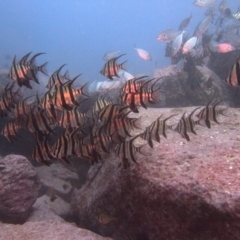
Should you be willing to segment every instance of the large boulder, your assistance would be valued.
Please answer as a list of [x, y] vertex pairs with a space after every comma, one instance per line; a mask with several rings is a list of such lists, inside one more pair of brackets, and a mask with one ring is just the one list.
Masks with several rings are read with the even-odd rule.
[[4, 158], [0, 160], [0, 217], [1, 221], [15, 223], [21, 222], [25, 221], [29, 213], [32, 206], [37, 199], [40, 187], [40, 183], [36, 172], [34, 168], [31, 164], [28, 159], [23, 156], [19, 155], [9, 155]]
[[22, 225], [4, 224], [0, 223], [0, 239], [13, 240], [19, 239], [24, 240], [50, 240], [48, 239], [55, 240], [80, 240], [78, 239], [85, 240], [110, 240], [112, 239], [100, 236], [85, 229], [76, 228], [75, 224], [72, 224], [59, 221], [45, 220], [46, 221], [28, 222]]
[[55, 191], [55, 195], [59, 196], [65, 200], [66, 201], [71, 201], [68, 199], [70, 199], [73, 188], [74, 183], [80, 182], [78, 174], [75, 172], [71, 171], [61, 163], [55, 163], [49, 166], [44, 166], [36, 167], [36, 170], [40, 180], [42, 186], [40, 194], [41, 195], [45, 194], [49, 189], [49, 188], [54, 190]]
[[[41, 212], [40, 210], [44, 211], [43, 212], [43, 214], [45, 214], [45, 210], [47, 210], [47, 212], [53, 213], [57, 216], [69, 221], [72, 219], [72, 214], [70, 210], [70, 204], [66, 202], [61, 198], [56, 196], [54, 196], [54, 199], [51, 199], [51, 197], [44, 195], [38, 198], [33, 206], [32, 212], [29, 217], [28, 220], [29, 221], [35, 220], [37, 216], [38, 217], [35, 212]], [[41, 217], [40, 219], [44, 220], [46, 220]], [[47, 216], [48, 219], [52, 219], [50, 218]]]
[[155, 69], [152, 77], [161, 78], [158, 85], [161, 85], [164, 93], [161, 93], [160, 96], [161, 102], [157, 104], [151, 105], [151, 107], [183, 107], [190, 106], [203, 105], [207, 102], [219, 96], [225, 96], [231, 104], [232, 106], [234, 105], [233, 101], [234, 101], [231, 90], [224, 82], [221, 78], [205, 65], [200, 66], [190, 65], [191, 66], [190, 70], [188, 69], [180, 71], [177, 70], [175, 65], [171, 65], [167, 67]]
[[[239, 124], [240, 114], [238, 109], [228, 109], [227, 113], [229, 117], [219, 117], [220, 124], [212, 124], [211, 129], [199, 126], [196, 127], [197, 135], [189, 133], [190, 141], [188, 142], [179, 134], [172, 132], [167, 133], [168, 139], [162, 138], [160, 144], [156, 143], [152, 155], [147, 157], [139, 154], [137, 158], [138, 164], [132, 164], [129, 169], [119, 168], [119, 161], [113, 156], [105, 161], [101, 169], [97, 166], [90, 169], [91, 176], [84, 186], [79, 190], [74, 191], [71, 207], [73, 211], [78, 217], [80, 226], [96, 232], [102, 235], [111, 237], [116, 240], [141, 239], [155, 240], [172, 239], [178, 240], [187, 239], [197, 240], [206, 239], [216, 239], [220, 240], [231, 239], [239, 239], [240, 233], [240, 177], [239, 173], [240, 165], [240, 154], [239, 150], [240, 132]], [[176, 122], [185, 110], [188, 113], [194, 109], [192, 107], [181, 109], [155, 109], [141, 110], [140, 115], [144, 119], [143, 126], [147, 126], [163, 113], [165, 117], [178, 113], [171, 121]], [[97, 218], [102, 212], [107, 213], [109, 217], [117, 218], [117, 221], [111, 221], [105, 225]], [[135, 146], [140, 143], [136, 139]]]

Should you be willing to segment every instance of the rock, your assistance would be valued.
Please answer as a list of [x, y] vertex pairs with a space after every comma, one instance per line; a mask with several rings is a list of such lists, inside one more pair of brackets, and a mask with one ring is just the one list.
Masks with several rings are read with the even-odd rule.
[[[35, 210], [39, 211], [40, 210], [46, 210], [53, 213], [58, 216], [66, 220], [71, 219], [72, 214], [70, 210], [70, 204], [66, 202], [62, 199], [61, 198], [56, 196], [56, 200], [55, 198], [54, 201], [51, 201], [49, 196], [43, 195], [42, 197], [38, 198], [33, 206], [34, 210], [32, 215], [36, 215], [34, 213]], [[41, 217], [40, 219], [42, 220], [46, 220]], [[31, 219], [28, 218], [28, 221], [31, 221]], [[36, 219], [35, 217], [32, 219]], [[48, 217], [47, 219], [49, 219]]]
[[46, 221], [50, 220], [55, 221], [59, 221], [64, 222], [64, 219], [57, 215], [50, 209], [49, 208], [45, 209], [44, 206], [36, 206], [38, 207], [33, 206], [30, 212], [29, 216], [26, 221], [29, 222]]
[[189, 67], [188, 71], [177, 71], [175, 66], [173, 65], [164, 68], [156, 69], [153, 75], [155, 78], [164, 77], [159, 81], [159, 85], [161, 85], [164, 93], [160, 93], [160, 97], [161, 101], [160, 104], [149, 105], [149, 107], [184, 107], [189, 106], [204, 105], [212, 100], [221, 96], [228, 96], [228, 100], [233, 107], [233, 99], [230, 90], [222, 80], [214, 72], [204, 65], [202, 66], [195, 66], [188, 63]]
[[237, 50], [230, 52], [222, 54], [223, 53], [215, 52], [211, 52], [210, 59], [208, 65], [209, 68], [211, 69], [219, 76], [223, 79], [225, 79], [226, 78], [228, 73], [232, 66], [236, 61], [240, 54], [240, 50], [239, 49], [235, 49]]
[[[161, 144], [155, 143], [152, 156], [137, 155], [137, 164], [131, 164], [131, 168], [127, 169], [119, 168], [119, 161], [114, 156], [106, 161], [100, 169], [95, 167], [90, 170], [95, 172], [95, 178], [91, 177], [81, 189], [74, 191], [71, 206], [72, 210], [78, 217], [80, 226], [89, 229], [102, 235], [111, 237], [116, 240], [141, 239], [158, 240], [165, 239], [190, 239], [194, 240], [209, 239], [223, 240], [228, 239], [239, 239], [240, 233], [240, 177], [239, 173], [240, 161], [239, 140], [240, 130], [238, 126], [240, 115], [239, 109], [228, 109], [227, 113], [228, 117], [219, 116], [219, 125], [213, 123], [211, 129], [199, 126], [196, 127], [197, 135], [189, 133], [190, 141], [188, 142], [178, 134], [170, 131], [167, 132], [167, 139], [161, 137]], [[139, 114], [144, 121], [142, 126], [146, 126], [163, 113], [165, 117], [178, 113], [179, 115], [168, 121], [170, 125], [176, 122], [184, 111], [188, 113], [192, 111], [193, 107], [178, 109], [155, 109], [141, 110]], [[99, 213], [103, 211], [118, 219], [107, 224], [101, 224], [96, 217]], [[136, 140], [136, 146], [141, 142]]]
[[40, 183], [36, 172], [34, 168], [28, 160], [28, 159], [23, 156], [17, 155], [8, 155], [0, 161], [0, 217], [1, 221], [17, 223], [25, 221], [30, 211], [31, 207], [37, 199], [40, 187]]
[[1, 239], [12, 240], [19, 239], [30, 240], [34, 239], [35, 240], [79, 240], [79, 239], [84, 240], [111, 240], [110, 238], [106, 238], [98, 235], [85, 229], [77, 228], [74, 224], [66, 223], [59, 221], [53, 221], [47, 220], [49, 221], [27, 222], [21, 225], [4, 224], [0, 223], [0, 235]]
[[68, 169], [63, 165], [60, 163], [55, 163], [57, 164], [53, 164], [49, 167], [47, 166], [41, 166], [36, 168], [38, 174], [43, 187], [41, 191], [43, 195], [50, 188], [52, 188], [56, 190], [56, 194], [63, 198], [64, 200], [69, 202], [71, 194], [73, 187], [71, 183], [75, 181], [75, 182], [79, 181], [79, 178], [77, 173], [73, 172]]

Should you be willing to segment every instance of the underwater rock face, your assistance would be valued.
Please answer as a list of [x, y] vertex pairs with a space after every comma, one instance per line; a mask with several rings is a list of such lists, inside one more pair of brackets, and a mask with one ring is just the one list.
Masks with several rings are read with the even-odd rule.
[[41, 193], [45, 193], [49, 188], [51, 188], [55, 190], [57, 195], [61, 196], [64, 200], [69, 202], [70, 200], [69, 201], [71, 194], [72, 188], [71, 181], [79, 181], [79, 179], [78, 174], [67, 169], [64, 165], [56, 163], [57, 164], [53, 164], [50, 166], [44, 166], [36, 167], [36, 170], [38, 174], [40, 181], [42, 185]]
[[218, 75], [204, 65], [202, 66], [197, 66], [193, 65], [191, 69], [190, 73], [183, 71], [177, 71], [175, 66], [173, 65], [163, 68], [156, 69], [153, 75], [155, 78], [163, 77], [159, 82], [159, 84], [162, 84], [162, 89], [164, 93], [160, 93], [160, 97], [161, 101], [160, 104], [155, 104], [148, 107], [183, 107], [200, 105], [204, 105], [211, 100], [220, 96], [228, 96], [228, 100], [233, 106], [232, 101], [233, 101], [232, 96], [230, 93], [230, 89]]
[[51, 221], [47, 220], [49, 221], [27, 222], [22, 225], [4, 224], [0, 223], [0, 235], [1, 239], [12, 240], [19, 239], [49, 240], [49, 239], [54, 240], [65, 240], [69, 239], [74, 240], [112, 240], [109, 238], [105, 238], [100, 236], [85, 229], [76, 228], [75, 224], [66, 223], [59, 221]]
[[40, 206], [40, 204], [36, 202], [31, 209], [30, 214], [29, 212], [29, 216], [26, 221], [27, 222], [31, 222], [46, 221], [50, 221], [48, 220], [54, 221], [58, 221], [65, 222], [64, 219], [57, 215], [49, 208], [45, 208], [45, 205], [41, 204]]
[[[41, 209], [50, 211], [51, 212], [64, 219], [70, 219], [72, 215], [70, 209], [70, 204], [66, 202], [62, 199], [61, 198], [56, 196], [56, 200], [55, 198], [52, 202], [51, 199], [49, 196], [44, 195], [36, 200], [35, 204], [33, 206], [33, 211], [32, 215], [35, 215], [34, 212], [36, 209], [37, 211]], [[46, 219], [42, 219], [40, 220], [44, 220]], [[34, 219], [33, 216], [32, 219]], [[29, 222], [29, 219], [28, 220]]]
[[0, 220], [4, 222], [19, 223], [25, 221], [30, 211], [31, 207], [37, 199], [40, 187], [40, 183], [36, 171], [27, 158], [23, 156], [19, 155], [8, 155], [0, 161], [0, 216]]
[[[211, 129], [199, 126], [195, 127], [197, 135], [191, 134], [189, 143], [178, 134], [170, 131], [167, 132], [167, 139], [161, 137], [161, 143], [155, 143], [152, 156], [137, 155], [137, 164], [132, 163], [129, 169], [119, 168], [119, 161], [113, 155], [112, 159], [108, 159], [100, 169], [96, 165], [90, 169], [89, 179], [81, 189], [74, 191], [71, 208], [78, 217], [80, 226], [89, 229], [102, 235], [111, 237], [115, 240], [139, 239], [158, 240], [172, 239], [177, 240], [189, 239], [193, 240], [208, 239], [216, 239], [220, 240], [231, 239], [239, 239], [240, 233], [240, 177], [239, 173], [240, 165], [240, 129], [239, 124], [240, 114], [239, 109], [227, 109], [227, 117], [219, 117], [220, 125], [213, 123]], [[155, 109], [141, 110], [139, 114], [144, 121], [143, 126], [148, 125], [163, 113], [165, 117], [175, 114], [181, 115], [184, 111], [191, 112], [194, 107], [178, 109]], [[104, 225], [98, 221], [96, 216], [102, 212], [106, 212], [110, 216], [119, 219]], [[135, 145], [138, 145], [136, 140]]]

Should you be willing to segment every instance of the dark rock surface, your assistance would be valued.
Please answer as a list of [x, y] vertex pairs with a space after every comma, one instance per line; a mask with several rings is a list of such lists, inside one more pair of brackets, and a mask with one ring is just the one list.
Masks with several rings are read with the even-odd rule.
[[65, 223], [60, 221], [56, 221], [46, 220], [48, 221], [28, 222], [24, 223], [23, 225], [3, 224], [0, 221], [0, 239], [13, 240], [19, 239], [20, 240], [59, 240], [112, 240], [109, 238], [105, 238], [100, 236], [85, 229], [77, 228], [75, 224]]
[[[79, 226], [89, 229], [102, 235], [111, 237], [115, 240], [142, 239], [155, 240], [205, 240], [209, 239], [220, 240], [235, 240], [240, 239], [240, 154], [239, 150], [240, 140], [240, 114], [239, 109], [228, 109], [227, 113], [228, 117], [219, 117], [220, 124], [212, 124], [211, 129], [199, 126], [196, 127], [197, 136], [190, 133], [190, 143], [177, 134], [169, 131], [167, 135], [168, 139], [161, 138], [161, 144], [156, 143], [152, 155], [147, 157], [139, 154], [137, 160], [138, 164], [132, 164], [130, 169], [125, 170], [118, 166], [120, 161], [113, 156], [105, 162], [101, 169], [97, 166], [91, 168], [89, 179], [80, 190], [75, 190], [71, 206], [74, 213], [78, 216]], [[185, 110], [189, 113], [193, 108], [180, 109], [149, 109], [140, 111], [143, 121], [143, 127], [148, 125], [163, 113], [166, 117], [176, 113], [180, 114], [171, 121], [176, 122]], [[118, 221], [113, 221], [107, 224], [100, 223], [97, 219], [98, 214], [103, 211], [113, 217], [117, 217]], [[140, 143], [136, 139], [135, 146]]]
[[28, 160], [28, 159], [23, 156], [17, 155], [9, 155], [4, 158], [0, 160], [0, 220], [6, 222], [17, 223], [25, 221], [29, 213], [32, 206], [37, 199], [40, 187], [40, 183], [35, 169]]
[[204, 105], [211, 100], [220, 96], [225, 96], [232, 107], [234, 104], [235, 99], [232, 94], [234, 90], [230, 87], [225, 84], [223, 80], [216, 74], [212, 70], [205, 66], [198, 66], [194, 67], [194, 72], [196, 75], [196, 77], [192, 77], [190, 72], [184, 71], [177, 71], [175, 65], [170, 65], [170, 66], [163, 68], [156, 69], [154, 72], [153, 77], [159, 78], [160, 77], [164, 77], [160, 80], [159, 84], [161, 84], [164, 93], [160, 94], [160, 98], [162, 101], [158, 104], [151, 105], [151, 107], [183, 107], [200, 105]]
[[50, 188], [54, 189], [56, 193], [56, 195], [61, 196], [61, 198], [65, 199], [65, 201], [69, 201], [73, 187], [71, 183], [72, 182], [76, 181], [77, 182], [79, 181], [78, 174], [74, 172], [70, 171], [70, 170], [60, 163], [53, 163], [53, 164], [48, 167], [49, 166], [44, 166], [36, 167], [36, 170], [38, 174], [40, 181], [42, 185], [41, 191], [40, 195], [42, 195], [41, 193], [45, 193]]

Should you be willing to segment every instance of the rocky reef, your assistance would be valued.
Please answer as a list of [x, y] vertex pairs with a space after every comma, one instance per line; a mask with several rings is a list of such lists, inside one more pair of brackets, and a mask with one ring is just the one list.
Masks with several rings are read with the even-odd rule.
[[[109, 236], [116, 240], [129, 239], [147, 239], [151, 240], [160, 239], [190, 239], [194, 240], [209, 239], [238, 239], [240, 234], [240, 193], [239, 188], [240, 180], [238, 172], [240, 165], [239, 143], [240, 139], [239, 117], [240, 113], [238, 109], [228, 109], [227, 117], [220, 117], [221, 125], [213, 124], [211, 129], [199, 126], [196, 131], [198, 135], [190, 135], [190, 142], [180, 138], [178, 134], [169, 132], [166, 139], [162, 139], [160, 144], [156, 143], [152, 155], [147, 157], [140, 155], [137, 160], [137, 164], [133, 164], [130, 169], [125, 170], [119, 167], [119, 161], [113, 158], [107, 159], [102, 166], [96, 166], [90, 169], [89, 178], [83, 187], [79, 190], [75, 189], [70, 207], [79, 219], [79, 226], [92, 230], [104, 236]], [[154, 109], [142, 110], [140, 114], [143, 120], [143, 126], [147, 125], [162, 113], [169, 115], [186, 111], [190, 112], [194, 108], [184, 108], [180, 109]], [[117, 218], [117, 221], [113, 221], [106, 225], [99, 223], [96, 217], [102, 211], [106, 212], [111, 216]]]
[[29, 161], [25, 157], [16, 155], [8, 155], [0, 161], [0, 219], [6, 222], [18, 223], [19, 222], [24, 222], [27, 218], [31, 208], [37, 198], [40, 187], [39, 179], [36, 171]]

